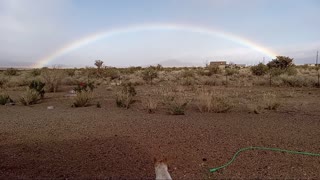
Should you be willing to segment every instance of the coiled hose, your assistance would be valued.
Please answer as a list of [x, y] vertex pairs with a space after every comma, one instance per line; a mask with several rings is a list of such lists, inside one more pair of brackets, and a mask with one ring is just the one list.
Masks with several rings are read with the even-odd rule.
[[316, 153], [305, 152], [299, 151], [294, 151], [282, 149], [277, 148], [259, 147], [245, 147], [247, 148], [242, 148], [237, 151], [234, 155], [230, 161], [223, 165], [215, 168], [210, 169], [210, 172], [215, 172], [220, 169], [224, 168], [228, 166], [232, 163], [233, 163], [236, 158], [239, 154], [240, 153], [244, 151], [251, 150], [263, 150], [272, 151], [283, 152], [293, 154], [297, 154], [311, 156], [316, 156], [320, 157], [320, 154]]

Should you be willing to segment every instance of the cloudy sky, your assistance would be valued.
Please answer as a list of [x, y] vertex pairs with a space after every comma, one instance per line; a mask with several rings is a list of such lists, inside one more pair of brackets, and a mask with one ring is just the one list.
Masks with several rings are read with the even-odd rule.
[[93, 66], [94, 60], [101, 59], [109, 66], [132, 66], [153, 64], [171, 61], [194, 65], [204, 65], [205, 61], [220, 60], [225, 60], [237, 63], [255, 64], [262, 60], [269, 61], [274, 54], [294, 57], [296, 64], [311, 63], [315, 61], [316, 51], [320, 49], [320, 25], [319, 20], [320, 0], [194, 0], [39, 0], [0, 0], [0, 66], [27, 66], [38, 65], [42, 66], [61, 65], [72, 67], [78, 66]]

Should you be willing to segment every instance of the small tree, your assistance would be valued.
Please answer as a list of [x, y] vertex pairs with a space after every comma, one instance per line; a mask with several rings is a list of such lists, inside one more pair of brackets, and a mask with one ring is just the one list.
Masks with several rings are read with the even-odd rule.
[[262, 63], [257, 64], [259, 65], [253, 66], [252, 66], [250, 70], [251, 70], [252, 74], [256, 75], [257, 76], [262, 76], [266, 74], [267, 74], [268, 70], [268, 66]]
[[293, 62], [293, 58], [288, 57], [284, 56], [277, 56], [276, 59], [274, 59], [267, 64], [267, 65], [270, 69], [272, 68], [287, 69], [287, 68], [292, 66], [294, 65]]
[[104, 62], [100, 60], [96, 60], [94, 64], [95, 64], [96, 67], [97, 65], [98, 73], [100, 76], [100, 71], [102, 66]]
[[155, 69], [155, 68], [151, 66], [147, 68], [142, 72], [142, 78], [146, 81], [150, 83], [152, 86], [152, 81], [153, 79], [158, 77], [158, 73]]

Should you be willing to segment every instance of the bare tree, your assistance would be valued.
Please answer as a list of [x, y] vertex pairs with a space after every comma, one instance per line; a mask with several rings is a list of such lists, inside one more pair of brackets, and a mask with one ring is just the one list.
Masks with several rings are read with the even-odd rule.
[[101, 73], [101, 68], [104, 62], [100, 60], [95, 60], [95, 64], [94, 62], [95, 66], [97, 66], [99, 76]]
[[95, 60], [95, 64], [93, 65], [97, 66], [97, 67], [99, 70], [102, 66], [104, 62], [100, 60]]

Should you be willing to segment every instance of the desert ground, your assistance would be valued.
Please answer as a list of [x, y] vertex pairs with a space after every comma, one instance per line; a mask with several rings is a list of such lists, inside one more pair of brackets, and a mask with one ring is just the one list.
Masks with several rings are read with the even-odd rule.
[[[70, 96], [70, 91], [76, 87], [81, 78], [69, 77], [65, 76], [56, 92], [47, 92], [37, 103], [24, 106], [17, 101], [26, 90], [25, 85], [12, 85], [16, 77], [11, 77], [5, 81], [8, 85], [0, 90], [7, 93], [16, 105], [4, 105], [0, 107], [0, 179], [155, 179], [154, 158], [167, 158], [169, 167], [169, 171], [173, 179], [318, 179], [320, 175], [320, 157], [256, 150], [242, 152], [231, 165], [210, 174], [209, 169], [220, 166], [228, 162], [237, 150], [244, 147], [255, 146], [271, 147], [297, 151], [320, 153], [320, 88], [306, 85], [295, 87], [279, 84], [268, 87], [268, 77], [243, 76], [240, 74], [229, 77], [229, 84], [221, 83], [206, 83], [211, 78], [224, 80], [225, 76], [209, 75], [201, 84], [198, 76], [185, 73], [179, 78], [160, 79], [169, 75], [159, 75], [151, 85], [140, 80], [133, 80], [136, 93], [129, 108], [118, 107], [115, 98], [121, 90], [123, 81], [100, 78], [94, 78], [96, 88], [90, 94], [90, 101], [83, 107], [74, 107], [75, 96]], [[200, 106], [208, 106], [198, 93], [203, 91], [215, 92], [214, 97], [221, 97], [223, 109], [216, 107], [211, 111], [201, 110]], [[180, 97], [177, 103], [188, 104], [183, 110], [183, 115], [174, 115], [163, 100], [165, 93], [168, 97], [168, 92], [173, 93], [173, 97]], [[151, 112], [148, 102], [151, 100], [157, 103], [157, 107], [153, 107]], [[78, 79], [75, 84], [69, 79]], [[126, 77], [136, 77], [131, 74]], [[53, 105], [53, 109], [47, 108]]]

